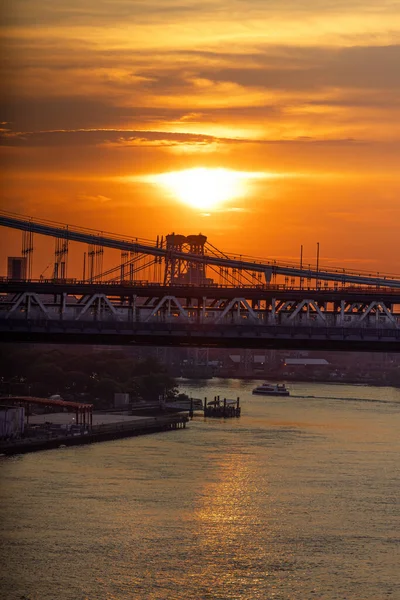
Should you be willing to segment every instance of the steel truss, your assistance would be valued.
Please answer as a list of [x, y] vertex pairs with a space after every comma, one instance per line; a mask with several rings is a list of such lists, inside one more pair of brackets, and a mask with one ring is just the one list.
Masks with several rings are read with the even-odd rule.
[[152, 294], [136, 288], [123, 293], [92, 291], [92, 286], [87, 286], [91, 291], [78, 294], [66, 291], [50, 294], [41, 294], [36, 291], [24, 291], [0, 294], [0, 331], [4, 339], [54, 340], [51, 335], [61, 336], [57, 341], [66, 341], [70, 338], [84, 343], [108, 335], [108, 343], [139, 343], [143, 344], [242, 347], [290, 347], [350, 349], [356, 345], [359, 349], [369, 349], [389, 351], [400, 351], [400, 297], [396, 297], [396, 303], [389, 298], [371, 298], [356, 302], [352, 297], [323, 301], [321, 292], [314, 297], [308, 293], [294, 298], [269, 296], [264, 293], [256, 296], [253, 289], [251, 296], [229, 294], [220, 289], [216, 295], [209, 287], [203, 293], [178, 295], [168, 293], [170, 287], [160, 288]]
[[43, 294], [26, 291], [0, 295], [0, 319], [30, 319], [43, 318], [51, 320], [67, 318], [73, 320], [110, 320], [120, 322], [172, 322], [228, 324], [276, 325], [287, 324], [298, 327], [376, 327], [396, 329], [400, 328], [400, 303], [395, 304], [390, 300], [376, 299], [360, 302], [345, 299], [321, 302], [321, 292], [317, 298], [309, 297], [291, 299], [261, 296], [248, 298], [244, 296], [222, 297], [223, 290], [218, 290], [218, 297], [213, 296], [210, 289], [204, 291], [204, 295], [188, 296], [187, 289], [184, 297], [168, 294], [169, 288], [165, 286], [163, 294], [150, 295], [138, 289], [134, 292], [127, 290], [124, 294], [106, 293], [88, 293], [84, 294], [68, 293]]

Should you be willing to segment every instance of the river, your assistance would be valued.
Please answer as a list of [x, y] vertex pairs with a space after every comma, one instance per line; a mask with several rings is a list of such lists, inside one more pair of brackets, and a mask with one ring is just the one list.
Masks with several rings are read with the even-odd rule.
[[2, 534], [0, 584], [4, 600], [311, 600], [379, 600], [400, 598], [400, 466], [400, 390], [382, 387], [300, 383], [290, 383], [291, 398], [251, 396], [255, 382], [216, 379], [203, 382], [183, 381], [180, 388], [196, 397], [241, 397], [242, 418], [217, 421], [196, 416], [187, 429], [91, 445], [34, 453], [0, 460], [0, 513]]

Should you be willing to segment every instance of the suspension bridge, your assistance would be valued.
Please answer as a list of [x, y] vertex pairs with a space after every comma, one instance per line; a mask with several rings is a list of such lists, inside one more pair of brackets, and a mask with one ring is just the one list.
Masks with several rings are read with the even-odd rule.
[[[320, 266], [317, 258], [315, 265], [304, 265], [301, 256], [299, 263], [293, 264], [222, 252], [210, 243], [204, 235], [169, 234], [153, 241], [86, 229], [2, 212], [0, 216], [0, 226], [22, 231], [22, 245], [19, 278], [12, 271], [0, 279], [0, 336], [5, 341], [54, 342], [260, 348], [288, 348], [391, 351], [400, 351], [400, 277]], [[46, 236], [54, 239], [54, 257], [51, 277], [33, 277], [34, 236]], [[68, 273], [68, 256], [71, 243], [83, 246], [82, 277], [70, 277]], [[103, 254], [108, 249], [120, 251], [120, 258], [114, 266], [103, 270]]]

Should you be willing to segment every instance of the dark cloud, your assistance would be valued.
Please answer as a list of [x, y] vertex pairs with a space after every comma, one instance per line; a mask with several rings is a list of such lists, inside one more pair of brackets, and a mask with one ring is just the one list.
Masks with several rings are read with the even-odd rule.
[[324, 88], [332, 88], [391, 89], [400, 87], [400, 45], [382, 47], [358, 47], [335, 49], [308, 50], [294, 48], [286, 50], [285, 56], [268, 55], [268, 51], [258, 56], [258, 65], [251, 67], [237, 67], [211, 68], [203, 69], [198, 72], [198, 77], [217, 82], [230, 82], [238, 84], [244, 87], [261, 87], [271, 89], [298, 91], [308, 90], [313, 91]]
[[115, 24], [125, 23], [147, 23], [180, 22], [186, 19], [225, 21], [233, 18], [240, 19], [281, 15], [297, 16], [306, 15], [348, 14], [353, 12], [378, 14], [387, 13], [392, 14], [396, 9], [396, 3], [391, 0], [320, 0], [249, 0], [201, 0], [134, 0], [77, 0], [69, 0], [69, 2], [38, 0], [34, 3], [29, 0], [14, 0], [4, 13], [2, 26], [26, 26], [31, 24], [48, 26], [57, 25], [62, 22], [64, 26], [73, 25], [107, 25], [111, 22]]
[[[7, 10], [2, 21], [2, 26], [21, 26], [32, 25], [33, 21], [37, 25], [58, 25], [61, 21], [65, 25], [81, 25], [108, 24], [112, 21], [116, 23], [139, 22], [145, 22], [149, 19], [158, 23], [169, 16], [182, 18], [182, 15], [199, 12], [199, 4], [193, 0], [180, 1], [168, 0], [168, 4], [162, 0], [158, 2], [143, 0], [97, 0], [82, 2], [82, 0], [71, 0], [67, 2], [39, 0], [33, 5], [29, 0], [14, 0], [12, 8]], [[204, 6], [211, 3], [203, 0]]]
[[[154, 129], [162, 123], [191, 122], [242, 122], [253, 119], [281, 119], [287, 108], [292, 109], [298, 106], [353, 107], [397, 110], [400, 91], [400, 45], [386, 47], [316, 48], [271, 47], [258, 49], [250, 54], [235, 52], [231, 55], [225, 52], [182, 51], [178, 53], [165, 53], [163, 62], [152, 68], [142, 66], [151, 62], [150, 55], [137, 57], [125, 52], [112, 52], [108, 54], [110, 76], [113, 72], [112, 65], [130, 67], [117, 81], [103, 72], [99, 73], [94, 66], [101, 64], [103, 53], [87, 50], [79, 74], [87, 77], [87, 85], [93, 86], [93, 93], [71, 96], [68, 88], [74, 87], [75, 66], [68, 68], [64, 54], [49, 56], [45, 71], [40, 70], [40, 81], [57, 80], [57, 94], [38, 95], [35, 86], [31, 93], [27, 88], [23, 93], [11, 95], [0, 103], [0, 120], [11, 123], [14, 131], [31, 131], [111, 128]], [[276, 92], [268, 105], [255, 106], [250, 99], [240, 106], [229, 106], [229, 97], [224, 107], [215, 106], [209, 101], [206, 107], [197, 101], [197, 95], [213, 93], [213, 86], [221, 83], [233, 83], [251, 91], [255, 89]], [[20, 63], [14, 76], [19, 80], [37, 76], [37, 70]], [[157, 106], [134, 105], [144, 94], [157, 95]], [[190, 95], [185, 108], [174, 108], [170, 100], [175, 95], [179, 98], [183, 95]], [[210, 85], [205, 93], [193, 83], [205, 79]], [[136, 70], [132, 64], [137, 59], [141, 66]], [[164, 96], [166, 106], [161, 106]], [[60, 71], [60, 60], [64, 66]], [[284, 92], [284, 99], [278, 96]]]
[[60, 146], [64, 147], [71, 146], [90, 146], [109, 145], [132, 146], [158, 146], [163, 147], [174, 146], [182, 144], [187, 145], [193, 144], [200, 145], [206, 145], [214, 143], [227, 144], [283, 144], [287, 143], [294, 144], [347, 144], [357, 142], [352, 139], [333, 139], [319, 140], [312, 137], [302, 136], [285, 140], [259, 140], [255, 139], [218, 137], [207, 135], [200, 135], [176, 132], [120, 130], [63, 130], [28, 132], [19, 132], [7, 130], [0, 131], [0, 146], [14, 146], [37, 147]]
[[82, 96], [59, 96], [54, 98], [36, 97], [18, 97], [0, 101], [0, 119], [12, 124], [12, 129], [16, 131], [36, 131], [62, 129], [68, 130], [113, 127], [124, 124], [128, 121], [133, 122], [156, 122], [182, 119], [186, 115], [187, 111], [177, 109], [161, 108], [112, 105], [110, 101]]
[[[211, 136], [190, 134], [175, 132], [171, 132], [120, 130], [56, 130], [54, 131], [18, 132], [6, 131], [0, 132], [0, 144], [7, 146], [75, 146], [113, 144], [124, 146], [135, 145], [173, 145], [185, 143], [186, 144], [208, 144], [219, 140]], [[232, 140], [224, 139], [226, 143]]]
[[[251, 54], [235, 53], [230, 57], [225, 53], [221, 54], [208, 52], [209, 64], [203, 66], [199, 60], [191, 64], [189, 57], [201, 57], [205, 54], [194, 52], [188, 56], [185, 74], [185, 63], [181, 60], [177, 67], [165, 71], [159, 66], [155, 69], [140, 70], [139, 74], [149, 80], [153, 86], [162, 91], [164, 84], [167, 91], [174, 87], [182, 88], [186, 82], [186, 88], [191, 87], [193, 79], [199, 78], [215, 82], [229, 82], [238, 84], [246, 88], [258, 87], [279, 90], [302, 91], [307, 90], [311, 91], [333, 87], [343, 89], [392, 89], [400, 87], [400, 44], [389, 46], [357, 46], [342, 48], [267, 47]], [[221, 60], [225, 63], [222, 67]]]
[[[164, 95], [173, 94], [178, 94], [184, 91], [190, 91], [194, 92], [194, 86], [190, 78], [196, 77], [196, 72], [187, 73], [175, 70], [164, 69], [161, 73], [149, 70], [147, 71], [137, 71], [135, 74], [136, 77], [142, 78], [142, 81], [135, 81], [133, 85], [142, 89], [143, 90], [149, 90], [153, 92], [159, 92]], [[131, 85], [126, 81], [121, 81], [118, 87], [124, 87]]]

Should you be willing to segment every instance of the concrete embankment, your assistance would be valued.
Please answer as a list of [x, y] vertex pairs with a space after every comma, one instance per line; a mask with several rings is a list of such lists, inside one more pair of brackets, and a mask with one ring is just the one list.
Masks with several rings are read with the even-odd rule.
[[19, 454], [57, 448], [65, 446], [72, 446], [112, 440], [116, 439], [185, 428], [188, 419], [187, 415], [177, 414], [145, 418], [134, 419], [127, 421], [102, 424], [94, 426], [91, 431], [76, 435], [60, 435], [44, 437], [25, 438], [7, 442], [0, 442], [0, 454], [7, 455]]

